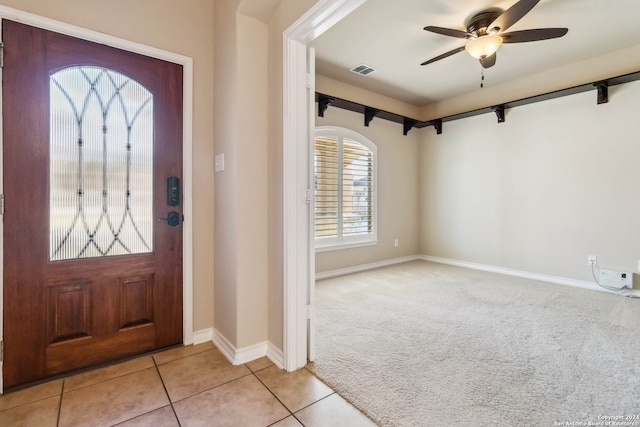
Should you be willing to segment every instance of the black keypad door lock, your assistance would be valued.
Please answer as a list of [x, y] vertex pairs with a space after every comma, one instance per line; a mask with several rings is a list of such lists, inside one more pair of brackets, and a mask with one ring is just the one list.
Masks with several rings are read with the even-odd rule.
[[178, 177], [172, 176], [167, 178], [167, 204], [170, 206], [178, 206], [180, 203], [180, 180]]
[[167, 221], [168, 225], [173, 227], [179, 225], [181, 220], [181, 216], [179, 212], [174, 211], [170, 211], [167, 215], [167, 218], [157, 218], [158, 221]]

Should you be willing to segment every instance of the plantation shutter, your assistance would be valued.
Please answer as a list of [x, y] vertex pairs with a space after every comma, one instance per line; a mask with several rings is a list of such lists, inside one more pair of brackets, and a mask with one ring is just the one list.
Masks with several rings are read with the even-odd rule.
[[316, 133], [314, 148], [315, 198], [315, 208], [314, 215], [316, 248], [325, 248], [366, 243], [377, 241], [375, 213], [375, 157], [376, 147], [370, 141], [362, 142], [338, 130], [324, 135]]
[[373, 153], [362, 144], [345, 138], [342, 145], [342, 236], [365, 234], [372, 232], [372, 194], [373, 180], [372, 167], [373, 161], [372, 157]]
[[314, 159], [315, 179], [315, 239], [337, 237], [339, 228], [338, 223], [339, 201], [338, 189], [339, 187], [339, 161], [338, 138], [319, 137], [315, 141]]

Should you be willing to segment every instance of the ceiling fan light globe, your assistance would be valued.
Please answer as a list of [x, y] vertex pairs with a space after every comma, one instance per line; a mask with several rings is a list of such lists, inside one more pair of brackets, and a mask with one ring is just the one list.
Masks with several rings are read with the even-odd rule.
[[476, 59], [486, 58], [494, 54], [502, 43], [503, 41], [502, 37], [495, 35], [485, 35], [471, 40], [466, 44], [465, 49], [470, 55]]

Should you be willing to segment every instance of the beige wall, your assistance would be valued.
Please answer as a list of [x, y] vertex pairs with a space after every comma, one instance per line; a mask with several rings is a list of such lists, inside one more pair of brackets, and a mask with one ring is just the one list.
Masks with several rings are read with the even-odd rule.
[[216, 85], [216, 113], [215, 117], [216, 153], [224, 153], [227, 164], [226, 170], [216, 175], [215, 226], [216, 234], [214, 327], [238, 349], [268, 341], [281, 350], [283, 345], [283, 281], [282, 156], [282, 33], [316, 2], [311, 0], [286, 0], [269, 2], [273, 9], [264, 8], [264, 0], [228, 0], [215, 2], [216, 20]]
[[[374, 119], [368, 128], [364, 126], [364, 118], [362, 114], [336, 108], [329, 107], [322, 118], [316, 117], [316, 126], [339, 126], [358, 132], [371, 140], [377, 146], [378, 160], [377, 164], [378, 228], [378, 245], [355, 248], [320, 252], [316, 253], [316, 272], [320, 273], [353, 266], [417, 255], [419, 246], [418, 223], [418, 158], [419, 134], [415, 129], [403, 136], [403, 125], [380, 119]], [[394, 243], [395, 238], [399, 238], [399, 246], [395, 248]]]
[[267, 158], [268, 147], [267, 134], [268, 91], [267, 60], [268, 51], [267, 38], [267, 24], [250, 17], [238, 16], [238, 38], [240, 50], [238, 76], [240, 83], [238, 149], [238, 191], [239, 203], [237, 212], [240, 223], [238, 231], [238, 311], [239, 348], [267, 341], [268, 309], [267, 303], [268, 283], [268, 251]]
[[420, 195], [421, 253], [429, 255], [561, 277], [592, 281], [586, 255], [597, 254], [600, 265], [635, 272], [640, 258], [640, 198], [636, 192], [640, 177], [640, 145], [637, 138], [640, 133], [637, 104], [640, 97], [640, 81], [610, 88], [609, 104], [597, 105], [594, 91], [507, 110], [506, 123], [497, 124], [495, 115], [488, 114], [446, 123], [441, 136], [428, 129], [423, 130], [420, 152]]
[[283, 32], [315, 4], [316, 0], [229, 0], [215, 2], [215, 58], [215, 103], [216, 107], [215, 124], [216, 154], [225, 154], [226, 170], [215, 175], [215, 291], [214, 328], [239, 349], [268, 341], [277, 349], [283, 349], [283, 197], [282, 96]]
[[213, 27], [213, 2], [198, 0], [183, 0], [179, 2], [164, 0], [139, 0], [135, 1], [119, 0], [104, 1], [90, 0], [0, 0], [1, 5], [10, 7], [106, 34], [194, 58], [193, 141], [193, 176], [194, 240], [193, 244], [194, 264], [194, 330], [209, 328], [213, 323], [213, 191], [212, 183], [213, 179], [213, 47], [214, 40]]
[[237, 70], [238, 64], [238, 43], [236, 13], [239, 1], [215, 2], [215, 113], [213, 119], [216, 144], [215, 155], [224, 155], [225, 170], [215, 174], [215, 214], [212, 218], [215, 230], [215, 258], [213, 259], [215, 276], [213, 321], [212, 326], [232, 343], [237, 343], [237, 294], [236, 290], [237, 276], [237, 255], [238, 221], [237, 217], [238, 157], [238, 143], [239, 105], [238, 99], [239, 82]]
[[268, 26], [264, 22], [238, 13], [240, 1], [216, 2], [216, 85], [216, 110], [215, 121], [216, 153], [225, 155], [225, 170], [216, 174], [215, 187], [216, 194], [214, 219], [216, 235], [214, 328], [236, 348], [241, 349], [267, 340], [268, 315], [267, 295], [268, 291], [267, 170], [267, 117], [268, 107], [267, 36]]

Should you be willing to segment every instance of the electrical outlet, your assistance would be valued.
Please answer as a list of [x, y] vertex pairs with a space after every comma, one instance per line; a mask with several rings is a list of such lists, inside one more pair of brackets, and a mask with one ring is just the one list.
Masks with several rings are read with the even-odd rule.
[[589, 255], [588, 258], [588, 265], [597, 265], [597, 256], [595, 255]]

